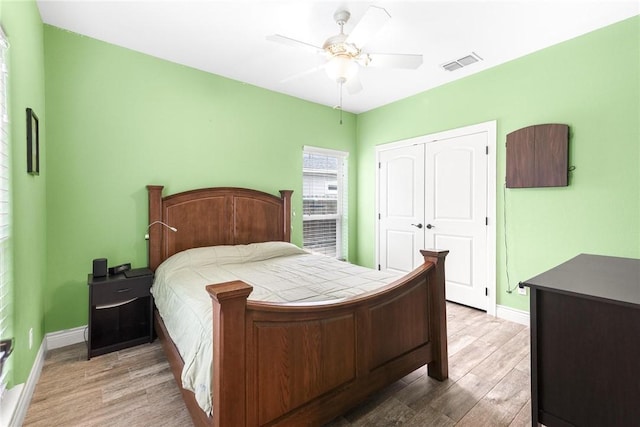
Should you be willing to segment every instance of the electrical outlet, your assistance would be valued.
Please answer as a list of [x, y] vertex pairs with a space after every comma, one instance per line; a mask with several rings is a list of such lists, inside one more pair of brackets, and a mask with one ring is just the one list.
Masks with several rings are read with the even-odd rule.
[[518, 286], [518, 294], [521, 295], [526, 296], [527, 294], [527, 288], [523, 286]]
[[32, 349], [33, 345], [33, 328], [30, 328], [29, 331], [29, 335], [28, 339], [29, 345], [29, 349]]

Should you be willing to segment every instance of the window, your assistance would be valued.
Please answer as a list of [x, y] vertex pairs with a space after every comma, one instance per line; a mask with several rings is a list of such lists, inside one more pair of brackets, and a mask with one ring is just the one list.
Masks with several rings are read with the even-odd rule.
[[[7, 67], [5, 55], [8, 48], [8, 42], [4, 33], [0, 27], [0, 338], [5, 339], [11, 336], [11, 298], [10, 294], [12, 273], [11, 268], [10, 218], [10, 159], [8, 135], [7, 90]], [[10, 374], [10, 362], [7, 362], [0, 377], [0, 400], [4, 393]]]
[[348, 252], [347, 213], [347, 165], [348, 153], [339, 151], [310, 147], [304, 147], [303, 154], [303, 247], [308, 250], [345, 260]]

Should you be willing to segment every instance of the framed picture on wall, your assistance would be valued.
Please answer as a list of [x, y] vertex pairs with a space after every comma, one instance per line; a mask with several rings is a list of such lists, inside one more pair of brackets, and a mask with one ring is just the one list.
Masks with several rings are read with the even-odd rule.
[[38, 117], [31, 108], [26, 108], [27, 124], [27, 173], [34, 175], [39, 175], [39, 126]]

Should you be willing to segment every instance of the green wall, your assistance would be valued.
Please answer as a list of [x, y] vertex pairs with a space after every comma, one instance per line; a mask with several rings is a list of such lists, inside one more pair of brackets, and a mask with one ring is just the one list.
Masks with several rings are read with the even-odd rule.
[[[165, 194], [206, 186], [234, 186], [255, 188], [275, 194], [281, 189], [294, 189], [293, 242], [301, 244], [301, 208], [302, 146], [309, 145], [349, 151], [351, 168], [355, 168], [355, 115], [345, 114], [343, 126], [335, 110], [165, 61], [44, 25], [45, 43], [48, 163], [47, 202], [48, 279], [45, 290], [45, 330], [49, 332], [87, 324], [87, 279], [93, 258], [107, 257], [110, 266], [130, 261], [135, 266], [146, 266], [147, 199], [145, 185], [151, 184], [165, 185]], [[355, 209], [351, 215], [351, 258], [355, 258]], [[350, 179], [351, 206], [355, 208], [356, 179]]]
[[[45, 187], [47, 179], [46, 153], [47, 149], [44, 80], [43, 30], [39, 13], [35, 1], [0, 1], [0, 20], [10, 43], [7, 60], [9, 65], [8, 92], [9, 134], [12, 167], [11, 182], [13, 195], [12, 204], [12, 235], [10, 244], [13, 248], [13, 288], [11, 292], [13, 300], [12, 332], [15, 339], [15, 349], [10, 361], [13, 367], [9, 386], [24, 382], [29, 374], [44, 334], [43, 308], [43, 291], [46, 285], [46, 237], [45, 228], [46, 220]], [[32, 108], [39, 117], [41, 150], [40, 155], [40, 176], [29, 175], [26, 171], [26, 107]], [[33, 347], [29, 349], [28, 336], [33, 327]]]
[[[497, 225], [497, 304], [528, 310], [528, 298], [506, 293], [504, 209], [506, 200], [509, 273], [512, 286], [580, 253], [591, 253], [640, 258], [640, 19], [638, 16], [457, 81], [358, 116], [358, 262], [371, 267], [374, 263], [375, 173], [375, 145], [497, 119]], [[565, 123], [570, 125], [570, 164], [577, 168], [570, 175], [570, 186], [562, 188], [504, 190], [506, 134], [523, 127], [545, 123]]]

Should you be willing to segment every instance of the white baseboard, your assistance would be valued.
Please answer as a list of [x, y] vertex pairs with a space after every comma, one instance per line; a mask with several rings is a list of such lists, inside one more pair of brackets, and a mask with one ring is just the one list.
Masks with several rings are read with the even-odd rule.
[[5, 390], [2, 396], [2, 400], [0, 402], [0, 426], [10, 426], [12, 427], [21, 424], [12, 423], [12, 419], [16, 413], [16, 409], [20, 401], [20, 397], [24, 388], [24, 384], [18, 384], [12, 388]]
[[[1, 425], [5, 426], [16, 427], [22, 426], [30, 403], [42, 370], [47, 350], [47, 341], [43, 340], [38, 351], [26, 383], [17, 385], [7, 392], [11, 397], [7, 402], [3, 397], [2, 408], [2, 421]], [[5, 408], [5, 403], [7, 404], [8, 408]]]
[[54, 332], [46, 334], [45, 339], [47, 343], [47, 349], [54, 349], [63, 347], [79, 343], [85, 341], [85, 331], [87, 327], [86, 325], [71, 329], [59, 331]]
[[512, 308], [507, 306], [497, 305], [496, 308], [496, 317], [511, 321], [517, 323], [528, 326], [530, 325], [530, 317], [528, 312], [521, 310]]

